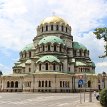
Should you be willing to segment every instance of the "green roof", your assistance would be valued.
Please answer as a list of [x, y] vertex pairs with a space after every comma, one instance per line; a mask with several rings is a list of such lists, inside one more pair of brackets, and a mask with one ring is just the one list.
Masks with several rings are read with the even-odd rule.
[[87, 66], [87, 64], [85, 64], [85, 63], [80, 61], [76, 61], [76, 66]]
[[20, 51], [28, 51], [34, 48], [34, 44], [32, 43], [27, 45]]
[[74, 49], [78, 49], [87, 50], [87, 48], [82, 44], [77, 42], [73, 42], [73, 47]]
[[36, 63], [41, 62], [49, 61], [50, 62], [54, 62], [54, 61], [59, 63], [60, 61], [58, 58], [52, 55], [46, 55], [42, 57], [38, 60], [37, 61]]
[[45, 44], [48, 43], [55, 43], [64, 44], [63, 40], [56, 36], [48, 36], [43, 38], [39, 41], [39, 45], [43, 43]]

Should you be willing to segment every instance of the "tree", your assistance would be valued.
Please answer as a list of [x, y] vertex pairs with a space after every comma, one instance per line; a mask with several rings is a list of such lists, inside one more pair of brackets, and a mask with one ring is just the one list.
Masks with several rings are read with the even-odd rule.
[[107, 107], [107, 89], [103, 89], [100, 93], [100, 102], [102, 106]]
[[105, 53], [104, 55], [99, 57], [100, 58], [102, 58], [107, 57], [107, 28], [105, 27], [103, 28], [96, 28], [94, 32], [93, 32], [96, 36], [97, 39], [102, 39], [103, 38], [106, 43], [105, 47], [104, 45], [105, 50], [104, 54]]

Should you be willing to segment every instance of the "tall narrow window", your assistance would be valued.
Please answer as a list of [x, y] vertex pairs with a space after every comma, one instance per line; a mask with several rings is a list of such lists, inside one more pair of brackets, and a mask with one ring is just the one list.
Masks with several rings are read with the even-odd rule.
[[39, 69], [41, 72], [41, 64], [39, 64]]
[[42, 81], [42, 87], [44, 87], [44, 81]]
[[59, 30], [59, 26], [57, 24], [56, 26], [56, 30], [58, 31]]
[[39, 81], [38, 87], [41, 87], [41, 81]]
[[50, 44], [48, 44], [48, 51], [50, 51]]
[[63, 87], [65, 87], [65, 82], [63, 80]]
[[7, 87], [10, 87], [10, 82], [8, 80], [7, 85]]
[[46, 25], [46, 31], [48, 31], [48, 25]]
[[42, 33], [43, 31], [43, 26], [42, 28]]
[[31, 68], [29, 68], [29, 72], [31, 72]]
[[53, 30], [53, 25], [51, 25], [51, 30]]
[[49, 81], [49, 87], [51, 87], [51, 81]]
[[26, 57], [26, 51], [25, 53], [25, 59]]
[[53, 70], [57, 69], [56, 68], [55, 62], [53, 65]]
[[62, 71], [63, 69], [63, 62], [62, 64]]
[[31, 51], [29, 51], [29, 57], [31, 57]]
[[18, 81], [16, 81], [15, 84], [15, 88], [18, 88]]
[[45, 87], [47, 87], [47, 81], [45, 81]]
[[60, 81], [60, 87], [62, 87], [62, 81]]
[[62, 25], [61, 28], [62, 32], [64, 29]]
[[48, 63], [46, 63], [46, 70], [48, 70]]
[[68, 69], [70, 72], [70, 67]]
[[91, 87], [91, 81], [88, 81], [88, 87]]
[[54, 44], [54, 51], [56, 51], [56, 44]]
[[67, 31], [67, 26], [66, 28], [66, 33]]
[[12, 80], [11, 82], [11, 88], [15, 87], [14, 86], [14, 82]]
[[59, 65], [59, 69], [61, 72], [61, 65]]
[[44, 45], [42, 47], [44, 52]]
[[61, 50], [62, 46], [61, 44], [60, 47], [60, 52], [62, 52], [62, 48]]

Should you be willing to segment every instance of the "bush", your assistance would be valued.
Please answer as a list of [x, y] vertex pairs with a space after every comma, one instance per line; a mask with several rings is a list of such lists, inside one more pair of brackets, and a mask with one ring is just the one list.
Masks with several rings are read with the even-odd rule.
[[107, 89], [103, 89], [100, 93], [100, 102], [102, 106], [107, 107]]

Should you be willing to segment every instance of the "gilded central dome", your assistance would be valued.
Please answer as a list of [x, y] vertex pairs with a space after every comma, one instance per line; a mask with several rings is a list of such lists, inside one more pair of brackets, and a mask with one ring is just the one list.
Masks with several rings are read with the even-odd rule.
[[41, 23], [41, 24], [50, 23], [63, 23], [67, 25], [67, 23], [61, 18], [57, 16], [50, 16], [52, 17], [48, 17], [44, 19]]

